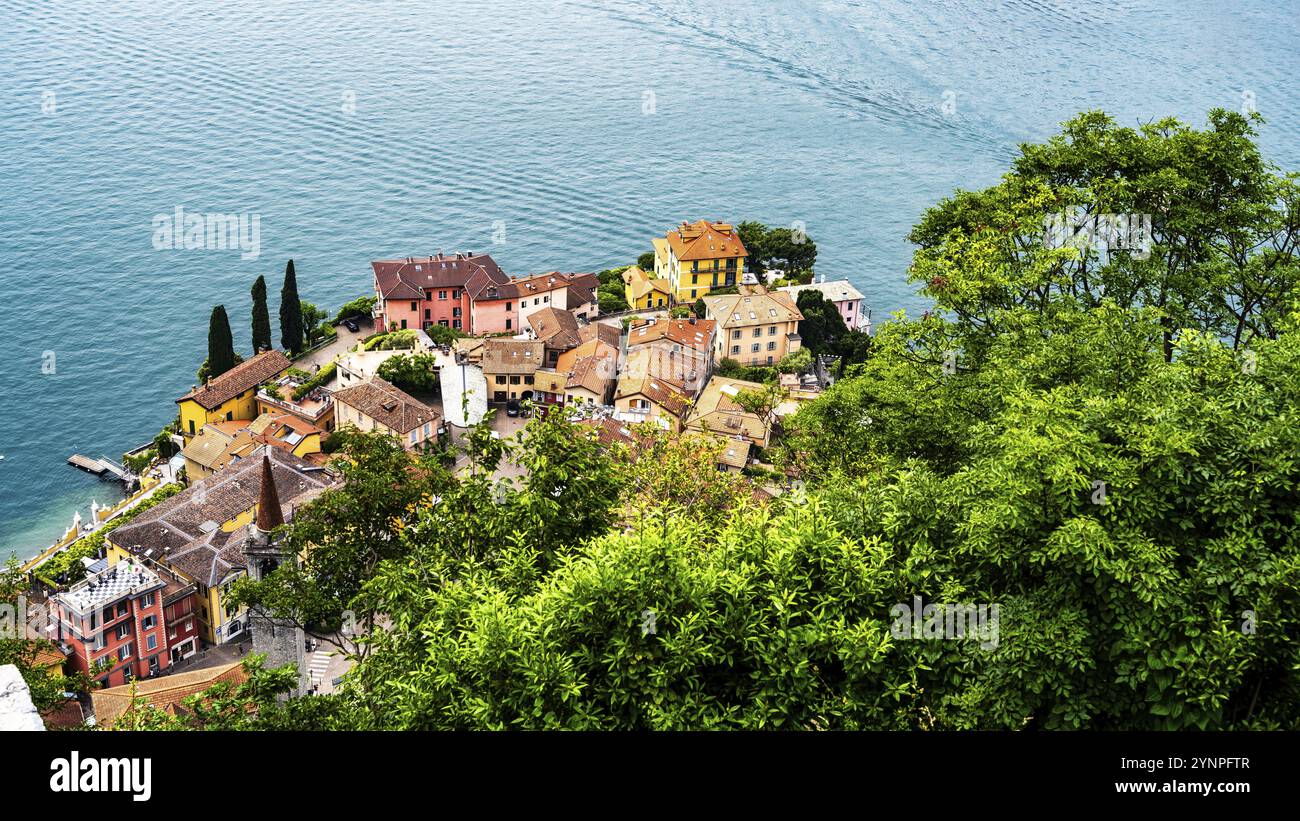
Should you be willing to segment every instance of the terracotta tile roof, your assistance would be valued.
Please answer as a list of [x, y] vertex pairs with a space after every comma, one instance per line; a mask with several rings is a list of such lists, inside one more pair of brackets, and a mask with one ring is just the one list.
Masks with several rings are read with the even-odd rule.
[[578, 421], [578, 424], [591, 430], [601, 444], [607, 446], [615, 444], [627, 445], [632, 449], [629, 455], [635, 461], [638, 449], [647, 446], [652, 443], [653, 437], [638, 434], [630, 424], [616, 420], [611, 417], [605, 417], [598, 420], [587, 419]]
[[291, 366], [290, 360], [280, 351], [273, 350], [263, 352], [240, 364], [204, 385], [198, 387], [176, 400], [177, 404], [191, 399], [207, 410], [217, 409], [223, 403], [278, 376]]
[[473, 301], [508, 300], [519, 298], [518, 289], [502, 271], [498, 274], [485, 269], [474, 272], [463, 287]]
[[529, 324], [537, 340], [544, 342], [547, 348], [563, 351], [578, 346], [582, 341], [579, 334], [579, 327], [577, 319], [570, 311], [551, 307], [532, 312], [528, 317]]
[[247, 429], [254, 441], [292, 451], [296, 447], [306, 438], [312, 435], [323, 436], [326, 432], [299, 417], [288, 413], [264, 413], [248, 424]]
[[619, 364], [619, 349], [599, 339], [591, 339], [578, 346], [562, 353], [555, 363], [555, 369], [569, 374], [569, 378], [564, 387], [583, 387], [599, 396], [606, 396], [617, 378], [617, 364]]
[[565, 288], [574, 287], [590, 291], [593, 296], [583, 301], [593, 301], [595, 291], [599, 285], [599, 276], [593, 273], [563, 273], [554, 271], [513, 279], [512, 283], [520, 296], [531, 296]]
[[372, 261], [377, 290], [384, 299], [423, 299], [426, 290], [444, 288], [463, 288], [467, 290], [472, 277], [480, 289], [490, 283], [504, 284], [510, 280], [489, 255], [476, 255], [472, 253], [466, 254], [443, 255]]
[[615, 398], [626, 398], [640, 395], [670, 414], [679, 418], [683, 416], [689, 407], [689, 401], [683, 383], [650, 376], [638, 378], [624, 378], [619, 381]]
[[554, 394], [563, 394], [570, 377], [570, 373], [547, 369], [538, 369], [534, 375], [534, 390]]
[[46, 641], [41, 641], [38, 646], [32, 662], [33, 666], [45, 668], [63, 664], [67, 657], [57, 646], [50, 642]]
[[[181, 452], [184, 457], [210, 470], [219, 469], [231, 460], [231, 447], [238, 436], [237, 432], [227, 433], [223, 426], [207, 424], [193, 437], [187, 442]], [[240, 425], [247, 423], [241, 420]], [[233, 423], [226, 423], [227, 427]]]
[[584, 388], [601, 397], [607, 396], [617, 377], [618, 349], [598, 339], [593, 339], [560, 355], [555, 366], [556, 371], [568, 372], [570, 376], [565, 388]]
[[579, 329], [579, 337], [581, 342], [585, 343], [597, 338], [606, 344], [616, 347], [620, 345], [622, 333], [619, 327], [602, 322], [594, 321]]
[[182, 702], [189, 697], [204, 692], [219, 682], [228, 682], [234, 687], [248, 680], [241, 661], [228, 664], [139, 680], [131, 684], [92, 691], [91, 698], [97, 726], [110, 727], [125, 713], [133, 708], [132, 697], [143, 700], [149, 705], [174, 715], [184, 713]]
[[[107, 540], [122, 549], [177, 569], [192, 579], [208, 587], [217, 586], [229, 573], [244, 567], [239, 530], [227, 532], [220, 526], [255, 508], [260, 488], [261, 459], [245, 457], [232, 463], [108, 533]], [[260, 445], [253, 455], [269, 453], [279, 498], [285, 503], [286, 519], [308, 493], [335, 484], [334, 475], [284, 450]]]
[[531, 374], [544, 363], [545, 344], [539, 340], [521, 340], [498, 338], [485, 339], [482, 348], [481, 367], [485, 374]]
[[763, 390], [763, 385], [746, 381], [721, 377], [714, 375], [697, 397], [686, 423], [687, 427], [694, 430], [705, 430], [728, 437], [742, 436], [755, 442], [764, 443], [766, 437], [762, 421], [756, 415], [746, 412], [733, 398], [741, 390]]
[[438, 418], [438, 413], [390, 383], [378, 377], [373, 377], [368, 381], [340, 390], [333, 394], [336, 404], [343, 404], [356, 409], [399, 434], [404, 435]]
[[571, 310], [586, 304], [596, 304], [598, 301], [597, 291], [598, 285], [598, 281], [594, 284], [577, 284], [569, 286], [566, 304]]
[[81, 726], [85, 720], [84, 713], [78, 699], [68, 699], [61, 704], [42, 713], [41, 717], [47, 729], [73, 729]]
[[716, 325], [715, 320], [699, 319], [657, 319], [635, 322], [630, 326], [628, 338], [629, 347], [665, 339], [673, 343], [701, 352], [707, 352], [711, 347]]
[[699, 220], [694, 223], [683, 222], [677, 229], [671, 230], [667, 233], [666, 240], [674, 255], [679, 260], [689, 261], [747, 257], [748, 253], [740, 239], [734, 226], [728, 223]]
[[768, 293], [760, 286], [749, 293], [703, 296], [709, 318], [720, 321], [722, 329], [727, 329], [802, 320], [803, 316], [788, 293], [780, 291]]

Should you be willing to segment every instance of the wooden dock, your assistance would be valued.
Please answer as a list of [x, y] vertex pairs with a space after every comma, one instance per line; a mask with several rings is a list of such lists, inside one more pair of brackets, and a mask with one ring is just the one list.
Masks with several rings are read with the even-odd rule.
[[123, 480], [130, 478], [128, 471], [107, 458], [94, 459], [79, 454], [75, 454], [67, 460], [70, 465], [99, 476], [109, 473]]

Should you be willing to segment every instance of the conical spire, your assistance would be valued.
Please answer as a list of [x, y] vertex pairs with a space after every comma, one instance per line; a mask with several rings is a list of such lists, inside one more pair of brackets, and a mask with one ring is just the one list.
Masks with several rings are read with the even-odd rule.
[[271, 464], [268, 453], [264, 453], [261, 475], [261, 481], [256, 518], [256, 528], [263, 532], [269, 532], [284, 523], [283, 515], [272, 473]]

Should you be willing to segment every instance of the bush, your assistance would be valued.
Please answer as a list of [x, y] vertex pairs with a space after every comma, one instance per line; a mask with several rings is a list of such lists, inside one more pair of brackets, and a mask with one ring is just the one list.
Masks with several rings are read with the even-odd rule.
[[427, 332], [432, 341], [437, 345], [442, 346], [450, 346], [458, 339], [463, 338], [469, 335], [460, 330], [440, 325], [434, 325], [429, 328]]
[[416, 347], [416, 335], [414, 330], [408, 329], [404, 329], [387, 334], [378, 342], [377, 349], [382, 350], [413, 349]]
[[621, 276], [630, 266], [623, 266], [602, 271], [597, 275], [600, 282], [597, 295], [598, 304], [600, 313], [615, 313], [627, 310], [631, 307], [627, 302], [625, 296], [625, 285]]
[[776, 368], [763, 366], [745, 366], [730, 358], [724, 358], [717, 363], [715, 374], [723, 377], [759, 383], [770, 383], [778, 380], [778, 374]]
[[177, 484], [168, 484], [156, 490], [152, 496], [132, 509], [106, 524], [99, 530], [75, 543], [70, 547], [50, 559], [37, 569], [36, 576], [50, 586], [57, 587], [80, 580], [86, 574], [81, 559], [97, 556], [104, 547], [107, 534], [147, 510], [180, 492], [183, 488]]
[[419, 353], [414, 355], [400, 354], [390, 358], [381, 364], [377, 371], [377, 376], [388, 381], [404, 391], [430, 392], [438, 385], [437, 372], [437, 357], [430, 353]]
[[322, 367], [318, 373], [306, 382], [298, 386], [293, 393], [293, 398], [295, 402], [300, 401], [309, 393], [313, 390], [323, 386], [333, 380], [335, 376], [337, 368], [335, 362], [331, 362], [327, 365]]
[[127, 470], [138, 475], [143, 473], [154, 461], [159, 454], [151, 447], [137, 454], [131, 455], [123, 454], [123, 463]]
[[171, 431], [165, 428], [155, 436], [153, 443], [153, 449], [159, 456], [165, 459], [169, 459], [179, 451], [179, 447], [171, 440]]
[[779, 361], [776, 368], [779, 373], [788, 374], [804, 373], [810, 369], [813, 361], [811, 351], [807, 348], [800, 348], [799, 350], [788, 354]]

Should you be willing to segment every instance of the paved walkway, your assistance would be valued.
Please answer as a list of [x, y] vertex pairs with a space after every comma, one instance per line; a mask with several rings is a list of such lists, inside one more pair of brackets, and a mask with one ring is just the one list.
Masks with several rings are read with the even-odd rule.
[[327, 345], [313, 351], [294, 361], [293, 366], [314, 374], [318, 367], [322, 367], [332, 361], [339, 355], [349, 350], [358, 342], [374, 333], [373, 326], [373, 317], [357, 318], [358, 332], [350, 332], [344, 325], [337, 325], [338, 337]]

